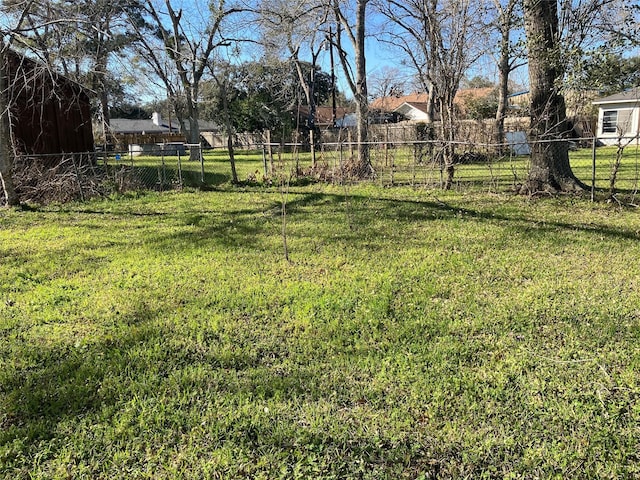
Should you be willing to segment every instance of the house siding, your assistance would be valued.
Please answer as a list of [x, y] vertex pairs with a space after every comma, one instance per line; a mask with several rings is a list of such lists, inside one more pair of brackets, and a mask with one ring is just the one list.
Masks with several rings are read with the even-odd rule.
[[[598, 108], [597, 137], [601, 144], [608, 145], [615, 145], [621, 140], [623, 145], [629, 143], [637, 145], [640, 144], [640, 91], [636, 89], [613, 95], [593, 102]], [[627, 117], [629, 121], [624, 123], [627, 125], [624, 132], [620, 132], [620, 122], [626, 121]]]
[[[631, 142], [638, 145], [638, 140], [637, 136], [640, 131], [640, 108], [637, 106], [633, 106], [628, 103], [620, 103], [616, 104], [610, 104], [600, 105], [598, 117], [598, 138], [604, 145], [614, 145], [618, 143], [619, 138], [622, 138], [624, 144], [624, 138], [632, 139], [628, 137], [637, 137]], [[617, 112], [617, 120], [620, 121], [621, 117], [625, 116], [625, 112], [630, 112], [630, 117], [626, 131], [606, 131], [605, 113], [609, 112]]]

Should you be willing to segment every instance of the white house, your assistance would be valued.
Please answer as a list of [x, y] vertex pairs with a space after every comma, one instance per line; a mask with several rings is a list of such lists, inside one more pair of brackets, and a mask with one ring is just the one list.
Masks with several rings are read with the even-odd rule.
[[405, 117], [408, 120], [414, 122], [424, 122], [428, 123], [432, 121], [428, 113], [428, 103], [424, 102], [402, 102], [394, 111], [394, 113], [398, 113]]
[[627, 91], [602, 98], [593, 102], [599, 109], [598, 117], [597, 136], [600, 141], [606, 145], [616, 145], [620, 139], [623, 144], [630, 142], [636, 144], [640, 143], [639, 135], [640, 133], [640, 86]]

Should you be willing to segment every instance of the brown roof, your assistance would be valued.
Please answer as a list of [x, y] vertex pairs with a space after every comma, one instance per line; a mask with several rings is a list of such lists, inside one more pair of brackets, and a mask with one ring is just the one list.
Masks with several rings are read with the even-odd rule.
[[369, 108], [373, 110], [377, 110], [389, 112], [392, 112], [404, 103], [428, 103], [428, 93], [414, 93], [412, 94], [400, 97], [383, 97], [375, 99], [371, 102]]
[[411, 106], [416, 109], [421, 111], [425, 113], [428, 112], [429, 105], [428, 102], [403, 102]]
[[[373, 100], [370, 105], [370, 109], [391, 112], [395, 111], [402, 104], [407, 103], [421, 110], [426, 111], [426, 107], [429, 97], [427, 93], [416, 93], [400, 97], [384, 97]], [[478, 88], [459, 90], [455, 99], [455, 103], [464, 111], [465, 103], [471, 99], [483, 98], [489, 95], [495, 89], [492, 87], [487, 87], [483, 88]]]

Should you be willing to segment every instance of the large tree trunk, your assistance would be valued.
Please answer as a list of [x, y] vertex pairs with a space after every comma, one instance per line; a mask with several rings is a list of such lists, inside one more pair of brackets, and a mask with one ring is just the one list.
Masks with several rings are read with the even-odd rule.
[[201, 149], [200, 131], [199, 122], [199, 110], [195, 99], [197, 99], [197, 91], [190, 91], [193, 87], [185, 84], [185, 91], [188, 91], [186, 98], [188, 113], [189, 130], [187, 139], [190, 145], [190, 161], [199, 161], [202, 154]]
[[108, 88], [106, 84], [107, 66], [107, 58], [101, 55], [97, 60], [94, 69], [94, 81], [92, 86], [98, 95], [100, 103], [99, 108], [100, 128], [103, 139], [100, 139], [106, 144], [114, 144], [114, 138], [111, 132], [110, 125], [110, 120]]
[[370, 162], [368, 138], [368, 96], [366, 66], [365, 43], [366, 6], [369, 0], [358, 0], [357, 4], [355, 53], [356, 75], [356, 89], [355, 93], [357, 125], [358, 161], [356, 165], [356, 174], [360, 177], [370, 177], [373, 173], [373, 169]]
[[496, 112], [494, 134], [494, 140], [496, 153], [499, 155], [503, 154], [505, 150], [505, 119], [507, 114], [508, 102], [508, 76], [499, 68], [499, 81], [498, 104]]
[[198, 119], [193, 117], [188, 117], [189, 125], [188, 140], [190, 147], [190, 161], [200, 161], [201, 149], [201, 145], [199, 124]]
[[498, 86], [498, 103], [495, 120], [494, 141], [496, 145], [496, 150], [499, 155], [503, 153], [505, 140], [505, 130], [504, 125], [508, 107], [508, 84], [510, 69], [510, 39], [509, 41], [510, 26], [505, 24], [506, 20], [502, 20], [502, 31], [500, 49], [500, 58], [498, 64], [499, 81]]
[[233, 135], [233, 129], [231, 115], [229, 107], [227, 84], [227, 80], [226, 77], [221, 85], [223, 89], [223, 107], [225, 119], [225, 127], [227, 138], [227, 144], [233, 184], [238, 184], [239, 182], [236, 168], [235, 159]]
[[558, 26], [557, 0], [525, 0], [524, 7], [525, 30], [527, 39], [529, 66], [531, 124], [529, 134], [531, 142], [531, 169], [522, 193], [551, 192], [576, 192], [585, 189], [585, 185], [576, 178], [570, 167], [568, 151], [566, 112], [564, 99], [559, 90], [563, 77], [564, 70], [561, 63]]
[[456, 156], [455, 147], [455, 139], [456, 135], [455, 128], [455, 107], [453, 101], [455, 94], [454, 92], [451, 96], [448, 92], [441, 100], [441, 133], [444, 141], [443, 156], [443, 166], [445, 177], [444, 190], [452, 189], [455, 171], [455, 160]]
[[358, 151], [357, 162], [354, 163], [352, 173], [361, 178], [365, 178], [372, 175], [373, 169], [370, 162], [368, 138], [368, 101], [359, 94], [356, 99], [356, 112], [357, 124], [356, 128]]
[[[356, 0], [355, 11], [356, 22], [354, 30], [346, 17], [341, 13], [338, 1], [334, 0], [334, 8], [338, 25], [336, 35], [337, 49], [343, 69], [356, 103], [356, 113], [357, 123], [356, 128], [358, 152], [356, 160], [349, 165], [349, 173], [362, 178], [371, 177], [374, 173], [370, 160], [368, 138], [368, 97], [366, 67], [365, 43], [366, 7], [369, 0]], [[354, 50], [355, 64], [355, 80], [352, 75], [352, 71], [347, 64], [346, 56], [341, 44], [341, 36], [343, 26], [351, 41]]]
[[10, 102], [8, 73], [6, 69], [6, 49], [0, 45], [0, 186], [3, 191], [5, 201], [8, 206], [14, 206], [19, 205], [19, 199], [14, 187], [13, 180], [13, 150], [11, 144], [10, 113], [9, 108]]

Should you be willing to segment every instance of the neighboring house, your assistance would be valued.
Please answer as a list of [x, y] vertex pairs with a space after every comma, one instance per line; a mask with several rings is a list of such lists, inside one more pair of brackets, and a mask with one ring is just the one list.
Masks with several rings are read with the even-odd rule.
[[[398, 118], [402, 118], [406, 121], [413, 123], [429, 122], [428, 108], [429, 96], [425, 93], [415, 93], [409, 95], [398, 97], [386, 97], [375, 99], [370, 104], [370, 111], [375, 112], [381, 112], [394, 115]], [[495, 89], [490, 88], [480, 88], [459, 90], [454, 101], [455, 105], [462, 119], [468, 115], [468, 105], [471, 101], [489, 96]], [[433, 120], [439, 120], [440, 116], [435, 105], [436, 111]]]
[[114, 118], [110, 119], [110, 128], [112, 133], [116, 135], [155, 135], [162, 134], [179, 133], [179, 126], [177, 120], [172, 124], [171, 120], [164, 121], [159, 112], [154, 112], [151, 119], [136, 119]]
[[423, 104], [428, 102], [429, 95], [425, 93], [413, 93], [413, 94], [397, 97], [394, 96], [390, 97], [383, 97], [375, 99], [370, 103], [369, 108], [372, 111], [393, 112], [404, 103], [416, 103]]
[[14, 51], [8, 51], [6, 65], [9, 88], [13, 147], [18, 154], [37, 155], [90, 152], [94, 150], [89, 94], [85, 89], [75, 82], [50, 70], [45, 66]]
[[639, 138], [640, 130], [640, 86], [627, 91], [602, 98], [593, 102], [598, 108], [597, 138], [602, 143], [606, 145], [615, 145], [621, 140], [623, 144], [630, 141], [636, 144], [640, 144]]
[[[117, 149], [126, 149], [133, 154], [140, 153], [151, 154], [161, 152], [166, 149], [163, 145], [170, 144], [170, 150], [174, 155], [178, 144], [184, 144], [187, 138], [181, 131], [179, 123], [176, 119], [164, 120], [159, 112], [154, 112], [150, 119], [134, 119], [114, 118], [110, 119], [110, 132], [117, 144]], [[198, 121], [203, 144], [213, 145], [214, 137], [219, 131], [219, 127], [215, 123], [203, 120]], [[184, 145], [180, 150], [184, 152]]]
[[413, 122], [429, 122], [430, 118], [428, 112], [429, 105], [425, 102], [404, 102], [394, 109], [392, 113], [398, 114], [408, 121]]
[[425, 93], [414, 93], [412, 94], [398, 97], [394, 96], [378, 98], [371, 101], [369, 107], [369, 113], [372, 123], [379, 124], [397, 123], [402, 120], [407, 120], [415, 122], [426, 122], [426, 107], [429, 96]]

